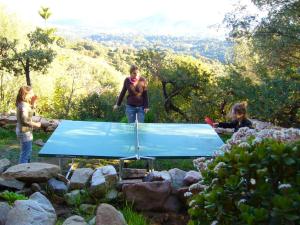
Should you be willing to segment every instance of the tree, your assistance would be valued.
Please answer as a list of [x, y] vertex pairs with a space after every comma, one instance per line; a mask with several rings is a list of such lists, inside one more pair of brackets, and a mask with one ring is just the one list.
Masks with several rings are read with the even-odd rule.
[[53, 44], [56, 39], [54, 35], [55, 29], [51, 28], [47, 29], [43, 29], [38, 27], [35, 30], [27, 34], [27, 42], [21, 50], [17, 47], [19, 40], [15, 40], [11, 41], [5, 37], [1, 37], [0, 42], [1, 49], [3, 50], [1, 53], [1, 66], [10, 72], [14, 72], [15, 76], [24, 73], [25, 73], [27, 85], [31, 86], [30, 71], [36, 71], [45, 72], [50, 64], [53, 60], [55, 56], [54, 50], [51, 48], [51, 44]]
[[246, 8], [242, 6], [240, 6], [233, 12], [226, 15], [225, 20], [231, 31], [228, 35], [234, 39], [242, 37], [246, 37], [253, 42], [253, 49], [264, 59], [264, 64], [272, 68], [279, 68], [284, 69], [288, 67], [299, 67], [300, 65], [300, 1], [294, 0], [251, 0], [258, 8], [267, 12], [267, 15], [261, 18], [257, 15], [242, 14]]
[[207, 90], [211, 87], [212, 72], [199, 61], [192, 57], [186, 56], [174, 55], [167, 52], [161, 52], [154, 50], [142, 50], [138, 55], [138, 61], [142, 68], [144, 68], [153, 76], [152, 80], [159, 80], [164, 102], [164, 108], [170, 120], [178, 120], [193, 121], [197, 112], [193, 111], [194, 106], [192, 103], [195, 98], [199, 104], [199, 102], [207, 101], [206, 93], [211, 92]]

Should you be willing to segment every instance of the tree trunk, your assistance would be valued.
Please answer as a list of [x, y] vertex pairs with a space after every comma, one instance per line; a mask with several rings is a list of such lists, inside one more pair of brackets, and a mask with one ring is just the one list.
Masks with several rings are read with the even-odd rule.
[[26, 62], [25, 69], [26, 81], [26, 82], [28, 86], [31, 86], [30, 71], [30, 61], [27, 57]]
[[174, 91], [169, 95], [167, 92], [167, 87], [166, 89], [167, 82], [163, 81], [162, 82], [163, 93], [165, 100], [164, 105], [166, 112], [174, 111], [178, 113], [187, 121], [189, 121], [189, 119], [186, 114], [172, 103], [171, 98], [175, 96], [179, 93], [179, 90]]

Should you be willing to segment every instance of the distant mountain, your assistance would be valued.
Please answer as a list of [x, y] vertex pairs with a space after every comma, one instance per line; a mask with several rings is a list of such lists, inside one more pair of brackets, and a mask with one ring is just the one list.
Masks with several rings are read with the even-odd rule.
[[226, 61], [226, 58], [229, 54], [232, 43], [216, 39], [203, 39], [198, 37], [180, 36], [161, 35], [123, 34], [115, 34], [99, 33], [101, 34], [91, 35], [85, 38], [104, 44], [109, 47], [114, 48], [118, 46], [127, 46], [138, 49], [149, 48], [167, 49], [182, 54], [191, 55], [196, 57], [203, 56], [207, 58], [217, 60], [223, 63]]

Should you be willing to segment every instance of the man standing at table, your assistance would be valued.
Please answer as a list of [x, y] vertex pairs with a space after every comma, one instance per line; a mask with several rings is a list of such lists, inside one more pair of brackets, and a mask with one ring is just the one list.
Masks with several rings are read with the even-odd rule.
[[145, 113], [149, 112], [148, 104], [147, 83], [146, 79], [140, 76], [138, 67], [136, 65], [132, 65], [130, 68], [130, 76], [125, 79], [124, 82], [123, 87], [116, 103], [113, 108], [115, 110], [120, 106], [125, 95], [128, 90], [126, 109], [126, 115], [129, 123], [131, 123], [135, 122], [136, 117], [136, 113], [137, 115], [138, 122], [144, 122]]

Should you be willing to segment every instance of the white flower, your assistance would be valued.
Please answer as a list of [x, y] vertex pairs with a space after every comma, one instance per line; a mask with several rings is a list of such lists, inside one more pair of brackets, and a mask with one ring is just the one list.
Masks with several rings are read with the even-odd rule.
[[226, 152], [230, 151], [230, 150], [232, 146], [232, 145], [228, 143], [229, 144], [225, 144], [221, 146], [220, 150], [224, 152]]
[[211, 182], [211, 184], [214, 184], [218, 182], [218, 178], [214, 178]]
[[184, 197], [188, 198], [188, 197], [192, 196], [192, 193], [190, 192], [185, 192], [184, 195]]
[[251, 146], [246, 142], [243, 142], [238, 145], [238, 146], [242, 148], [247, 148]]
[[219, 223], [217, 222], [219, 221], [215, 220], [210, 224], [213, 225], [217, 225]]
[[189, 188], [189, 191], [191, 191], [195, 190], [200, 191], [204, 190], [208, 188], [209, 187], [200, 183], [194, 183], [196, 184], [192, 184]]
[[246, 202], [246, 199], [240, 199], [237, 204], [239, 206], [241, 204]]
[[196, 201], [195, 200], [191, 200], [189, 203], [189, 207], [193, 206], [193, 205]]
[[283, 189], [287, 189], [292, 187], [291, 184], [280, 184], [278, 187], [278, 189], [281, 189], [279, 190]]
[[262, 138], [258, 137], [257, 137], [252, 141], [252, 145], [258, 144], [262, 142]]
[[221, 167], [227, 165], [223, 162], [220, 162], [215, 166], [214, 171], [216, 174]]
[[256, 180], [253, 178], [251, 178], [250, 181], [251, 184], [254, 185], [256, 184]]

